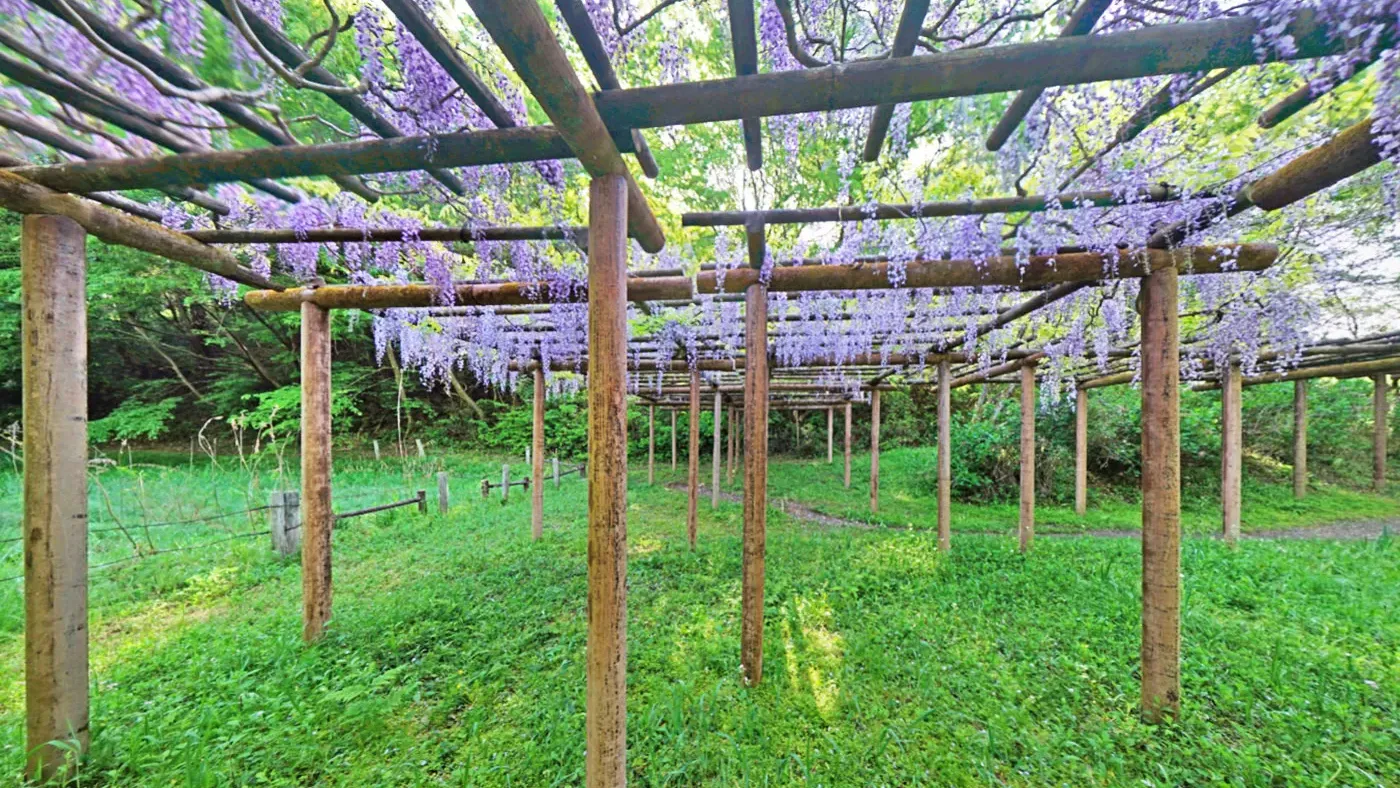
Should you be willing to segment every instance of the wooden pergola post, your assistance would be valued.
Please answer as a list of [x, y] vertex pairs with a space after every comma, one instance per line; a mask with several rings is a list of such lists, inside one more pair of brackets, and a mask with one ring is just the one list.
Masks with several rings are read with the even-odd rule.
[[721, 478], [723, 423], [723, 400], [722, 395], [717, 389], [714, 394], [714, 417], [712, 441], [712, 479], [711, 502], [712, 510], [717, 509], [720, 497]]
[[1164, 267], [1147, 276], [1142, 289], [1141, 423], [1142, 427], [1142, 588], [1141, 699], [1143, 719], [1153, 723], [1178, 715], [1180, 708], [1180, 436], [1179, 409], [1178, 276], [1175, 267]]
[[736, 448], [738, 441], [737, 426], [735, 416], [735, 409], [731, 406], [728, 413], [728, 432], [727, 461], [726, 470], [728, 483], [732, 485], [734, 473]]
[[532, 505], [532, 539], [537, 540], [542, 539], [543, 529], [543, 489], [545, 444], [544, 431], [545, 390], [544, 372], [542, 368], [537, 368], [534, 372], [532, 455], [531, 501]]
[[64, 744], [75, 745], [79, 756], [89, 745], [87, 406], [86, 232], [76, 222], [61, 216], [25, 215], [21, 231], [21, 344], [24, 466], [23, 473], [23, 523], [25, 630], [26, 776], [49, 780], [62, 772], [71, 751]]
[[851, 485], [851, 461], [852, 439], [852, 402], [845, 402], [844, 413], [844, 488], [849, 489]]
[[951, 457], [950, 414], [951, 374], [949, 361], [944, 360], [938, 364], [938, 394], [937, 411], [938, 433], [937, 508], [937, 522], [939, 549], [947, 553], [951, 548]]
[[671, 470], [675, 471], [677, 467], [677, 411], [673, 409], [670, 413], [671, 417], [671, 449], [670, 454]]
[[334, 521], [331, 501], [332, 439], [331, 408], [331, 354], [330, 311], [311, 303], [303, 303], [301, 309], [301, 474], [303, 613], [303, 639], [309, 643], [320, 639], [331, 616], [332, 586], [332, 532]]
[[1227, 543], [1233, 544], [1239, 539], [1241, 520], [1242, 444], [1241, 403], [1242, 380], [1239, 363], [1230, 362], [1223, 371], [1222, 393], [1221, 468], [1221, 492], [1222, 500], [1223, 536]]
[[1031, 549], [1034, 536], [1035, 506], [1035, 460], [1036, 444], [1035, 431], [1036, 383], [1035, 378], [1036, 366], [1033, 362], [1024, 364], [1020, 368], [1020, 393], [1021, 415], [1020, 448], [1020, 501], [1018, 530], [1020, 551], [1025, 554]]
[[1075, 433], [1075, 513], [1081, 517], [1085, 514], [1087, 506], [1087, 437], [1088, 393], [1086, 389], [1080, 387], [1076, 392]]
[[880, 419], [880, 389], [872, 389], [871, 410], [871, 423], [870, 444], [871, 448], [870, 471], [870, 509], [872, 514], [878, 512], [879, 476], [879, 441]]
[[794, 426], [795, 448], [795, 454], [800, 455], [801, 439], [801, 429], [800, 412], [795, 408], [791, 410]]
[[827, 444], [828, 464], [834, 463], [834, 408], [829, 406], [826, 410], [827, 422]]
[[619, 174], [593, 177], [590, 187], [589, 263], [588, 486], [588, 586], [586, 664], [586, 784], [591, 788], [626, 785], [626, 535], [627, 447], [625, 415], [627, 390], [626, 354], [627, 180]]
[[[763, 284], [753, 283], [745, 290], [745, 338], [746, 354], [744, 404], [744, 508], [742, 559], [741, 624], [741, 670], [748, 686], [756, 686], [761, 682], [763, 663], [764, 594], [766, 539], [766, 491], [768, 434], [768, 350], [767, 333], [768, 315], [767, 292]], [[750, 263], [762, 264], [764, 240], [762, 228], [748, 227]]]
[[1296, 380], [1294, 384], [1293, 413], [1293, 489], [1296, 500], [1306, 497], [1308, 476], [1307, 467], [1307, 380]]
[[1387, 375], [1383, 373], [1375, 376], [1373, 381], [1373, 486], [1376, 492], [1383, 492], [1386, 486], [1386, 463], [1388, 428], [1388, 404], [1386, 394]]
[[654, 437], [655, 405], [650, 405], [648, 411], [648, 485], [654, 485], [654, 453], [655, 455]]
[[688, 426], [688, 487], [687, 538], [690, 549], [694, 550], [696, 544], [698, 520], [698, 484], [699, 450], [700, 381], [698, 369], [691, 369], [690, 376]]

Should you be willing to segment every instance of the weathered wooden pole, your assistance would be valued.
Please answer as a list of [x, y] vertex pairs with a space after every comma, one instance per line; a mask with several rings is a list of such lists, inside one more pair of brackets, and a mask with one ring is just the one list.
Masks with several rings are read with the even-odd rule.
[[937, 519], [939, 549], [946, 552], [951, 550], [951, 454], [950, 419], [951, 372], [949, 362], [941, 361], [938, 368], [938, 401], [937, 408], [938, 430], [938, 460]]
[[844, 488], [849, 489], [851, 485], [851, 460], [852, 438], [852, 403], [846, 402], [844, 409], [844, 425], [845, 429], [844, 434]]
[[1142, 588], [1141, 699], [1143, 719], [1153, 723], [1178, 715], [1180, 707], [1180, 442], [1179, 402], [1178, 279], [1176, 268], [1166, 267], [1151, 274], [1144, 282], [1142, 293], [1141, 423], [1142, 427]]
[[450, 497], [449, 476], [447, 472], [443, 471], [439, 471], [436, 475], [439, 510], [440, 513], [447, 513], [450, 509]]
[[619, 175], [594, 177], [590, 185], [588, 439], [588, 587], [586, 663], [586, 784], [591, 788], [626, 785], [626, 535], [627, 447], [625, 412], [627, 388], [626, 355], [627, 180]]
[[761, 284], [753, 284], [746, 291], [746, 357], [744, 405], [744, 514], [742, 564], [741, 670], [747, 683], [752, 687], [761, 681], [763, 656], [764, 594], [766, 539], [766, 491], [768, 432], [768, 390], [767, 291]]
[[311, 642], [321, 638], [331, 615], [332, 587], [331, 583], [333, 515], [331, 505], [331, 352], [330, 311], [306, 302], [301, 308], [301, 451], [302, 559], [304, 640]]
[[718, 508], [720, 494], [721, 478], [723, 422], [723, 407], [722, 396], [717, 390], [714, 394], [714, 417], [712, 441], [712, 479], [711, 502], [712, 510]]
[[1021, 415], [1020, 450], [1020, 501], [1018, 530], [1020, 551], [1025, 554], [1031, 549], [1034, 536], [1035, 502], [1035, 455], [1036, 449], [1035, 426], [1035, 408], [1036, 402], [1035, 379], [1036, 365], [1028, 362], [1020, 367], [1020, 393]]
[[698, 496], [699, 448], [700, 382], [698, 370], [691, 370], [690, 377], [688, 423], [688, 487], [687, 538], [689, 546], [693, 551], [696, 544], [698, 520]]
[[1242, 445], [1241, 402], [1241, 371], [1238, 363], [1231, 362], [1223, 372], [1222, 399], [1222, 447], [1221, 460], [1223, 536], [1227, 543], [1233, 544], [1239, 539], [1241, 520]]
[[800, 412], [796, 409], [792, 409], [791, 413], [794, 425], [795, 449], [795, 453], [800, 455], [801, 437], [801, 431]]
[[1373, 485], [1376, 492], [1383, 492], [1386, 486], [1386, 463], [1388, 428], [1388, 406], [1386, 394], [1387, 375], [1378, 373], [1373, 379]]
[[1294, 420], [1293, 443], [1293, 486], [1295, 499], [1301, 499], [1306, 496], [1308, 475], [1307, 470], [1307, 388], [1308, 384], [1306, 380], [1298, 380], [1294, 382], [1293, 414]]
[[828, 407], [826, 412], [827, 420], [827, 444], [828, 464], [834, 463], [834, 407]]
[[21, 342], [23, 446], [23, 524], [25, 627], [26, 776], [47, 780], [60, 773], [68, 760], [86, 751], [89, 743], [87, 405], [86, 233], [78, 223], [58, 215], [24, 215], [21, 227]]
[[732, 485], [733, 481], [735, 465], [735, 456], [738, 439], [737, 427], [735, 415], [735, 408], [731, 406], [728, 413], [728, 439], [726, 473], [728, 483]]
[[1080, 387], [1076, 392], [1075, 433], [1075, 513], [1080, 516], [1085, 515], [1087, 504], [1087, 435], [1088, 393], [1086, 389]]
[[543, 370], [537, 368], [534, 372], [532, 451], [531, 501], [532, 505], [532, 538], [536, 540], [542, 539], [543, 527], [544, 469], [545, 439], [544, 433], [545, 385]]
[[872, 513], [878, 512], [879, 477], [879, 440], [880, 418], [880, 392], [877, 388], [871, 391], [871, 423], [870, 444], [871, 448], [870, 471], [870, 509]]
[[671, 466], [672, 471], [675, 471], [677, 467], [677, 410], [671, 410], [671, 450], [670, 454]]
[[655, 405], [650, 405], [648, 411], [648, 485], [654, 485], [654, 453], [655, 455], [654, 437]]
[[509, 464], [503, 464], [502, 469], [502, 476], [501, 485], [502, 495], [501, 500], [502, 504], [507, 503], [509, 498], [510, 479], [509, 474]]

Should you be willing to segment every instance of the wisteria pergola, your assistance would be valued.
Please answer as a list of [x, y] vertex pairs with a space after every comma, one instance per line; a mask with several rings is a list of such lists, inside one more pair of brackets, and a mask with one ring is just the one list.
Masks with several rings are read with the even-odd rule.
[[[406, 136], [362, 97], [240, 0], [210, 0], [292, 84], [325, 93], [374, 136], [349, 142], [301, 146], [281, 127], [228, 96], [210, 102], [219, 115], [267, 142], [265, 147], [215, 151], [172, 132], [13, 36], [0, 39], [21, 58], [0, 53], [0, 75], [173, 154], [115, 159], [59, 138], [35, 118], [6, 110], [0, 125], [63, 149], [74, 161], [43, 167], [10, 160], [0, 175], [0, 205], [25, 215], [22, 236], [27, 737], [32, 766], [51, 774], [65, 757], [54, 741], [88, 737], [85, 234], [154, 254], [256, 289], [244, 301], [257, 310], [301, 313], [303, 592], [305, 640], [320, 639], [331, 613], [331, 310], [463, 310], [468, 317], [506, 308], [586, 303], [587, 347], [565, 359], [499, 359], [535, 376], [537, 414], [543, 408], [544, 374], [554, 367], [586, 372], [588, 409], [587, 783], [602, 787], [626, 783], [626, 412], [631, 392], [663, 398], [677, 381], [644, 373], [682, 372], [693, 411], [700, 395], [699, 373], [727, 371], [710, 393], [742, 386], [744, 507], [741, 665], [750, 685], [762, 680], [767, 425], [771, 396], [789, 385], [801, 406], [835, 407], [830, 394], [869, 392], [875, 410], [883, 381], [911, 365], [935, 370], [940, 402], [939, 543], [948, 548], [947, 399], [952, 386], [1014, 374], [1032, 392], [1039, 349], [1004, 349], [996, 365], [948, 340], [925, 340], [921, 349], [807, 360], [793, 368], [842, 368], [843, 387], [813, 379], [769, 382], [784, 365], [769, 343], [770, 294], [916, 290], [937, 293], [972, 287], [1034, 292], [1023, 302], [982, 319], [995, 332], [1088, 286], [1140, 279], [1141, 342], [1132, 354], [1142, 394], [1142, 713], [1154, 723], [1179, 713], [1180, 534], [1178, 277], [1264, 270], [1280, 253], [1269, 244], [1189, 245], [1204, 227], [1248, 209], [1277, 210], [1381, 162], [1385, 151], [1368, 120], [1229, 194], [1189, 194], [1164, 186], [937, 203], [722, 212], [686, 216], [687, 225], [743, 227], [748, 266], [666, 275], [628, 275], [629, 237], [653, 254], [665, 246], [663, 229], [622, 155], [631, 153], [648, 175], [656, 172], [642, 129], [739, 120], [749, 168], [763, 166], [759, 118], [875, 106], [864, 158], [879, 157], [896, 104], [1020, 90], [987, 145], [1002, 146], [1046, 88], [1177, 74], [1202, 74], [1347, 53], [1357, 46], [1337, 20], [1305, 8], [1282, 13], [1269, 25], [1247, 14], [1089, 35], [1108, 2], [1081, 0], [1061, 38], [913, 55], [927, 0], [907, 1], [888, 58], [758, 74], [753, 2], [728, 0], [735, 77], [623, 89], [581, 1], [556, 3], [600, 90], [588, 90], [540, 7], [534, 2], [470, 0], [472, 11], [554, 125], [522, 126], [418, 4], [384, 0], [401, 24], [496, 128]], [[591, 178], [587, 228], [308, 228], [180, 232], [152, 223], [153, 209], [118, 192], [154, 188], [218, 214], [231, 208], [202, 187], [239, 181], [281, 200], [300, 199], [278, 179], [321, 175], [370, 200], [377, 196], [360, 175], [421, 171], [450, 192], [465, 192], [457, 168], [577, 158]], [[962, 259], [896, 254], [848, 263], [809, 261], [775, 265], [766, 248], [768, 227], [779, 224], [1057, 211], [1193, 200], [1205, 203], [1129, 246], [1020, 251]], [[447, 241], [566, 239], [587, 249], [587, 286], [560, 288], [552, 281], [292, 283], [244, 264], [221, 244], [396, 242], [426, 237]], [[678, 361], [639, 342], [629, 353], [628, 306], [743, 298], [742, 358]], [[143, 77], [184, 93], [217, 90], [100, 13], [60, 0], [32, 0], [33, 5], [81, 31]], [[1393, 47], [1396, 19], [1378, 16], [1370, 50]], [[1170, 95], [1129, 123], [1144, 127], [1181, 100]], [[544, 459], [536, 432], [535, 475]]]

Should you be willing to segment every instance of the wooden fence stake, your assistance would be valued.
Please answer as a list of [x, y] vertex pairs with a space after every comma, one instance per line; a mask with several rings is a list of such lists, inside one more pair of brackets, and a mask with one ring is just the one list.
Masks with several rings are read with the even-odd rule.
[[422, 514], [427, 514], [427, 491], [422, 489], [416, 491], [416, 498], [417, 502], [416, 506], [419, 513]]
[[717, 390], [714, 394], [714, 418], [712, 442], [712, 480], [711, 503], [712, 510], [717, 509], [720, 497], [721, 476], [723, 424], [722, 396]]
[[545, 441], [544, 430], [545, 390], [544, 371], [537, 368], [534, 372], [532, 451], [531, 471], [532, 537], [535, 541], [543, 537], [543, 506], [544, 490], [543, 486]]
[[1388, 405], [1386, 393], [1387, 376], [1383, 373], [1375, 376], [1373, 382], [1373, 485], [1376, 492], [1383, 492], [1386, 486], [1386, 464], [1388, 429]]
[[1034, 535], [1035, 500], [1035, 409], [1036, 405], [1035, 374], [1036, 368], [1033, 362], [1021, 365], [1020, 372], [1021, 426], [1020, 441], [1020, 503], [1018, 532], [1020, 551], [1025, 554], [1031, 549]]
[[654, 485], [654, 469], [655, 439], [654, 433], [655, 429], [654, 425], [655, 417], [655, 405], [649, 405], [648, 411], [648, 485]]
[[1293, 445], [1293, 485], [1295, 499], [1301, 499], [1306, 496], [1308, 475], [1307, 470], [1307, 380], [1296, 380], [1294, 384], [1293, 414], [1294, 418]]
[[1222, 386], [1222, 501], [1223, 535], [1226, 542], [1232, 545], [1239, 539], [1241, 521], [1242, 441], [1241, 406], [1241, 373], [1239, 364], [1231, 362], [1224, 371], [1224, 382]]
[[501, 501], [503, 505], [508, 502], [509, 492], [509, 464], [503, 464], [502, 469], [502, 477], [501, 486], [502, 494]]
[[331, 616], [332, 584], [332, 537], [333, 521], [331, 479], [332, 462], [331, 431], [331, 342], [329, 310], [304, 302], [301, 308], [301, 451], [302, 561], [304, 620], [303, 638], [308, 642], [319, 640]]
[[616, 175], [594, 177], [590, 189], [589, 267], [588, 484], [588, 582], [586, 666], [586, 783], [589, 788], [626, 785], [626, 500], [627, 490], [626, 429], [627, 385], [626, 356], [627, 178]]
[[301, 530], [300, 494], [296, 491], [275, 491], [270, 494], [268, 514], [269, 529], [273, 548], [279, 556], [285, 558], [296, 554], [300, 548]]
[[844, 487], [849, 490], [851, 486], [851, 461], [852, 439], [852, 403], [846, 402], [844, 410], [844, 424], [845, 428], [844, 437]]
[[1142, 427], [1142, 678], [1141, 699], [1143, 719], [1152, 723], [1178, 715], [1180, 707], [1180, 460], [1178, 305], [1178, 276], [1175, 267], [1166, 266], [1152, 273], [1142, 284], [1142, 361], [1141, 365]]
[[767, 289], [759, 284], [752, 284], [746, 290], [746, 356], [744, 406], [744, 514], [742, 564], [741, 670], [749, 686], [756, 686], [762, 678], [766, 533], [766, 492], [768, 434]]
[[871, 403], [871, 434], [870, 443], [871, 447], [870, 472], [870, 510], [872, 514], [878, 513], [879, 475], [879, 442], [880, 420], [880, 393], [879, 389], [873, 389]]
[[1087, 495], [1087, 435], [1088, 391], [1080, 387], [1076, 392], [1075, 431], [1075, 513], [1081, 517], [1086, 513]]
[[449, 476], [447, 472], [443, 471], [439, 471], [436, 475], [438, 500], [438, 508], [440, 513], [449, 513], [450, 507]]
[[87, 418], [87, 332], [85, 231], [75, 222], [60, 216], [26, 215], [21, 222], [21, 373], [24, 462], [23, 473], [23, 522], [25, 629], [26, 775], [48, 780], [63, 771], [68, 760], [88, 750], [89, 738]]
[[556, 489], [560, 487], [560, 478], [559, 461], [556, 455], [552, 460], [553, 482]]
[[939, 378], [937, 411], [938, 435], [937, 521], [939, 549], [945, 553], [951, 550], [951, 459], [950, 414], [951, 374], [949, 362], [945, 360], [939, 363], [938, 374]]
[[421, 439], [416, 438], [415, 441], [418, 455], [419, 459], [426, 459], [426, 454], [424, 445]]
[[377, 439], [372, 441], [373, 449], [376, 462], [381, 461], [381, 452], [379, 442]]
[[692, 369], [690, 373], [688, 441], [688, 487], [687, 538], [690, 549], [694, 550], [696, 545], [698, 516], [699, 413], [700, 415], [699, 374], [698, 369]]

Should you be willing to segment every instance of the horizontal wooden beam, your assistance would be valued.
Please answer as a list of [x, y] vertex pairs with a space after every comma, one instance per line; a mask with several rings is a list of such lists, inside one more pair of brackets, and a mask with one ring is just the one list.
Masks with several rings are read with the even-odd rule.
[[1249, 200], [1256, 206], [1267, 211], [1276, 210], [1327, 188], [1382, 161], [1381, 146], [1373, 137], [1372, 119], [1367, 119], [1348, 128], [1323, 144], [1312, 148], [1248, 187]]
[[[1348, 47], [1339, 31], [1319, 20], [1312, 10], [1297, 11], [1278, 33], [1297, 44], [1287, 53], [1257, 50], [1258, 21], [1245, 16], [1154, 26], [1128, 31], [829, 66], [599, 93], [594, 98], [605, 121], [614, 129], [644, 128], [738, 120], [747, 116], [773, 116], [995, 93], [1257, 65], [1268, 62], [1322, 57], [1341, 53]], [[1393, 32], [1394, 16], [1377, 16]], [[1378, 45], [1391, 46], [1389, 37]]]
[[[975, 260], [917, 260], [905, 263], [905, 288], [925, 288], [981, 286], [1048, 286], [1068, 282], [1144, 277], [1149, 271], [1171, 265], [1187, 273], [1201, 274], [1265, 270], [1278, 256], [1278, 248], [1271, 244], [1245, 244], [1233, 246], [1186, 247], [1170, 250], [1122, 250], [1115, 254], [1085, 253], [1031, 257], [1024, 264], [1012, 255]], [[383, 285], [334, 285], [273, 293], [251, 292], [244, 298], [250, 307], [265, 311], [297, 311], [304, 300], [329, 309], [375, 309], [443, 306], [440, 289], [430, 284], [387, 284]], [[887, 262], [858, 266], [833, 265], [774, 268], [767, 288], [772, 292], [891, 289]], [[576, 287], [563, 299], [553, 299], [547, 281], [456, 285], [454, 306], [485, 306], [584, 301], [587, 293]], [[720, 292], [716, 271], [702, 272], [695, 283], [685, 277], [629, 277], [626, 297], [633, 302], [691, 298], [695, 292], [710, 294]], [[739, 292], [758, 279], [760, 272], [749, 267], [727, 271], [722, 292]]]
[[[1248, 386], [1277, 382], [1292, 381], [1326, 377], [1340, 378], [1369, 376], [1374, 374], [1400, 371], [1400, 355], [1387, 358], [1305, 367], [1279, 372], [1268, 373], [1242, 378], [1241, 385]], [[1196, 391], [1219, 390], [1220, 382], [1216, 380], [1193, 384], [1192, 389]]]
[[757, 211], [720, 211], [684, 213], [681, 225], [695, 227], [744, 225], [750, 218], [758, 218], [765, 224], [802, 224], [824, 222], [859, 222], [869, 220], [888, 220], [1038, 212], [1086, 207], [1108, 207], [1129, 204], [1172, 202], [1183, 199], [1182, 193], [1168, 186], [1156, 185], [1125, 194], [1114, 190], [1092, 190], [1062, 193], [1055, 195], [1036, 195], [918, 203], [833, 206], [824, 207], [772, 209]]
[[994, 382], [994, 378], [1019, 370], [1027, 365], [1034, 365], [1045, 357], [1044, 353], [1036, 352], [1023, 358], [1010, 360], [1001, 364], [993, 366], [985, 370], [953, 378], [949, 384], [950, 389], [983, 382]]
[[[888, 55], [889, 58], [902, 58], [911, 56], [915, 50], [925, 17], [930, 5], [929, 0], [905, 0]], [[868, 162], [874, 162], [879, 158], [896, 105], [892, 103], [885, 103], [874, 107], [863, 151], [863, 159]]]
[[423, 228], [412, 231], [392, 227], [352, 228], [347, 227], [315, 228], [300, 231], [288, 229], [228, 229], [191, 231], [185, 234], [194, 239], [208, 244], [234, 244], [267, 243], [285, 244], [308, 243], [402, 242], [406, 235], [421, 241], [451, 242], [543, 240], [573, 240], [586, 248], [587, 228], [579, 226], [513, 227], [509, 226], [483, 227], [460, 226]]
[[228, 252], [198, 242], [159, 224], [108, 209], [76, 196], [56, 192], [28, 181], [10, 171], [0, 170], [0, 206], [18, 213], [60, 215], [72, 219], [94, 236], [104, 241], [148, 252], [252, 287], [263, 288], [277, 287], [270, 280], [245, 268]]

